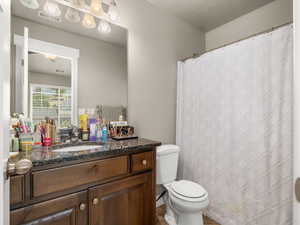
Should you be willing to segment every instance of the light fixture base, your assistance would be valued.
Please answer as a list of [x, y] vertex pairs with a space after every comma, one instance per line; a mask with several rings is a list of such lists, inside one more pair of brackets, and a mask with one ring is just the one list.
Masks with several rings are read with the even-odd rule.
[[62, 19], [59, 17], [53, 17], [48, 15], [43, 11], [39, 11], [38, 14], [38, 16], [42, 18], [53, 22], [60, 23], [62, 22]]

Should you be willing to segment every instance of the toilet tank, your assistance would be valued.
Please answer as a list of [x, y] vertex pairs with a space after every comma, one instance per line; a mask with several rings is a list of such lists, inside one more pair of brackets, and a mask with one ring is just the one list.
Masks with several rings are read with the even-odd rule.
[[178, 161], [180, 149], [179, 146], [173, 145], [163, 145], [158, 147], [157, 148], [157, 165], [156, 169], [157, 171], [156, 178], [156, 182], [158, 185], [163, 184], [171, 183], [171, 182], [175, 181], [177, 174]]

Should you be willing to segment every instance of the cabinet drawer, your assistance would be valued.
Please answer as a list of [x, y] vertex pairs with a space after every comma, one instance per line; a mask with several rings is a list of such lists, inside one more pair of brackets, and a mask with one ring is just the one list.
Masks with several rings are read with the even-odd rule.
[[132, 157], [131, 164], [132, 172], [137, 172], [145, 170], [152, 169], [153, 167], [154, 161], [154, 157], [153, 152], [143, 152], [145, 153], [133, 154]]
[[99, 181], [107, 179], [118, 176], [124, 175], [128, 173], [128, 156], [122, 156], [120, 157], [112, 158], [108, 159], [85, 163], [75, 165], [42, 171], [37, 172], [33, 172], [32, 176], [33, 182], [33, 197], [36, 197], [55, 192], [61, 191], [78, 186]]
[[18, 176], [14, 176], [10, 178], [10, 204], [14, 204], [21, 203], [24, 199], [24, 180], [24, 176], [22, 175]]

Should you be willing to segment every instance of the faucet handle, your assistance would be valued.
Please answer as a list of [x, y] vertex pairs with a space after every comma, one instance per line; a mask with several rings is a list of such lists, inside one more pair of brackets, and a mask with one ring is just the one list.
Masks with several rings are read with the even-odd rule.
[[80, 131], [79, 127], [75, 126], [76, 125], [71, 125], [72, 132], [72, 136], [77, 136], [75, 137], [79, 136], [79, 131]]

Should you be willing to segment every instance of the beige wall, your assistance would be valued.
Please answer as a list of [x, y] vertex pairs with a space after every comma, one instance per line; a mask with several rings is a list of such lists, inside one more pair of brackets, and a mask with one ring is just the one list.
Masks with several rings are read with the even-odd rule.
[[74, 34], [26, 20], [16, 17], [12, 17], [12, 33], [16, 33], [22, 35], [24, 25], [29, 28], [30, 37], [36, 39], [62, 45], [69, 47], [80, 49], [80, 55], [78, 67], [79, 68], [78, 87], [78, 107], [83, 108], [94, 107], [98, 104], [111, 105], [127, 105], [127, 65], [126, 48], [122, 47], [98, 40]]
[[293, 0], [275, 0], [275, 1], [250, 13], [245, 15], [217, 28], [206, 33], [206, 50], [210, 50], [235, 41], [245, 38], [254, 34], [262, 32], [269, 29], [292, 21], [293, 19]]
[[122, 25], [128, 28], [128, 94], [129, 120], [135, 126], [139, 136], [152, 139], [159, 140], [165, 143], [175, 143], [176, 105], [176, 85], [177, 61], [182, 58], [189, 56], [196, 52], [202, 52], [205, 48], [204, 33], [192, 26], [162, 10], [155, 7], [145, 1], [139, 0], [119, 0], [121, 19]]

